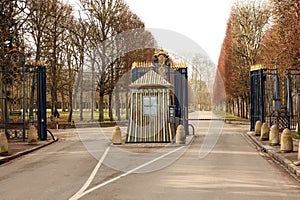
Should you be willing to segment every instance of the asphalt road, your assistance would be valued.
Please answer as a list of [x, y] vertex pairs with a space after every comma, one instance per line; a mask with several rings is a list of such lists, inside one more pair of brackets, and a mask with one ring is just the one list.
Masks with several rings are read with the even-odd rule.
[[111, 129], [77, 129], [78, 133], [64, 132], [60, 133], [62, 140], [42, 149], [6, 164], [0, 166], [0, 199], [109, 199], [138, 199], [186, 199], [255, 199], [259, 200], [264, 199], [295, 199], [300, 197], [300, 184], [282, 169], [266, 158], [261, 156], [245, 139], [241, 133], [249, 128], [246, 126], [224, 124], [218, 120], [210, 121], [193, 122], [196, 127], [196, 135], [190, 145], [183, 146], [175, 145], [166, 147], [151, 145], [146, 146], [138, 145], [127, 146], [122, 148], [109, 145], [109, 141], [106, 137], [110, 137]]

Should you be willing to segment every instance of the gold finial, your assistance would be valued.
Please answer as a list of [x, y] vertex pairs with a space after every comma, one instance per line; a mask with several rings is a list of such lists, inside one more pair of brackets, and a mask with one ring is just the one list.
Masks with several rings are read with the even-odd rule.
[[159, 50], [155, 52], [154, 56], [156, 56], [163, 55], [168, 56], [168, 52], [164, 51], [163, 48], [160, 48]]
[[182, 63], [173, 64], [170, 66], [174, 69], [178, 69], [187, 68], [188, 67], [186, 63], [184, 63], [180, 62]]
[[250, 71], [256, 71], [254, 70], [264, 69], [264, 67], [260, 64], [256, 65], [254, 65], [250, 67]]
[[38, 61], [37, 60], [36, 65], [39, 66], [45, 67], [46, 66], [46, 62], [44, 61]]
[[132, 68], [133, 70], [136, 66], [137, 68], [137, 62], [133, 62], [132, 64]]

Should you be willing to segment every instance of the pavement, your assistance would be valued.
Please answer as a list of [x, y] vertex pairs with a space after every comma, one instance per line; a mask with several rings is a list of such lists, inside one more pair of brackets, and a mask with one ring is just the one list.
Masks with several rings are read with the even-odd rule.
[[256, 136], [255, 137], [254, 132], [250, 131], [245, 134], [248, 139], [255, 145], [257, 149], [264, 153], [265, 153], [277, 163], [283, 167], [297, 178], [299, 179], [300, 177], [300, 162], [298, 159], [299, 140], [297, 140], [293, 139], [293, 151], [291, 152], [281, 152], [280, 147], [280, 145], [277, 145], [273, 146], [269, 145], [269, 141], [261, 141], [260, 136]]
[[[71, 140], [75, 138], [78, 139], [78, 135], [75, 133], [77, 129], [57, 129], [52, 131], [57, 139], [53, 140], [50, 136], [46, 141], [40, 141], [36, 144], [30, 144], [26, 141], [18, 140], [10, 140], [8, 143], [8, 155], [0, 156], [0, 165], [1, 165], [10, 161], [17, 158], [30, 153], [47, 146], [59, 140]], [[165, 147], [177, 147], [181, 144], [171, 143], [124, 143], [120, 146], [116, 145], [122, 148], [134, 152], [138, 152], [142, 149], [144, 151], [154, 151], [158, 148]], [[110, 139], [113, 127], [103, 128], [103, 133]], [[186, 145], [191, 143], [193, 139], [192, 135], [186, 137]], [[122, 135], [123, 141], [125, 138], [125, 133], [123, 130]]]
[[[300, 178], [300, 163], [298, 160], [298, 156], [299, 140], [293, 140], [293, 152], [285, 153], [280, 151], [280, 145], [272, 146], [269, 145], [269, 141], [261, 141], [259, 136], [255, 136], [253, 132], [245, 132], [246, 139], [252, 143], [258, 150], [265, 153], [271, 157], [276, 162], [287, 170], [292, 174], [294, 174], [296, 178]], [[40, 141], [36, 144], [29, 144], [25, 141], [9, 141], [8, 145], [9, 149], [8, 155], [4, 156], [0, 156], [0, 165], [22, 156], [28, 154], [51, 144], [59, 140], [63, 140], [71, 131], [74, 136], [74, 129], [64, 130], [57, 130], [58, 137], [55, 141], [50, 138], [45, 141]], [[131, 149], [140, 148], [141, 146], [146, 147], [153, 147], [154, 144], [130, 144], [124, 145], [123, 143], [123, 148], [127, 148]], [[193, 137], [191, 136], [187, 138], [187, 144], [192, 143]], [[174, 144], [170, 146], [177, 146]], [[236, 123], [240, 124], [237, 122], [233, 122]]]
[[8, 143], [8, 154], [4, 156], [0, 156], [0, 165], [1, 165], [12, 160], [35, 151], [39, 149], [49, 145], [57, 141], [59, 139], [54, 140], [49, 138], [50, 139], [48, 139], [44, 141], [38, 141], [38, 143], [36, 144], [28, 144], [28, 142], [27, 141], [17, 140], [10, 140]]

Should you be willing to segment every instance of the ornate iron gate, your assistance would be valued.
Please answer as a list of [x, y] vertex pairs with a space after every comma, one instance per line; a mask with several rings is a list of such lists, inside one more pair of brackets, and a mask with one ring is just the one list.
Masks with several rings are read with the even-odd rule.
[[1, 70], [2, 81], [1, 86], [1, 106], [2, 116], [1, 120], [2, 124], [2, 128], [5, 130], [6, 135], [8, 139], [14, 139], [21, 138], [25, 141], [26, 117], [27, 102], [26, 91], [27, 72], [25, 69], [25, 59], [23, 51], [14, 46], [7, 54], [5, 60], [4, 65]]
[[260, 69], [252, 68], [250, 72], [250, 122], [251, 120], [250, 129], [253, 131], [255, 127], [255, 122], [259, 120], [263, 122], [265, 121], [264, 116], [265, 116], [264, 101], [264, 85], [265, 77], [263, 71], [263, 69]]
[[299, 102], [298, 92], [300, 84], [298, 84], [300, 75], [299, 70], [295, 69], [290, 69], [286, 71], [284, 75], [279, 73], [277, 69], [271, 69], [263, 68], [260, 66], [255, 66], [251, 68], [250, 75], [250, 109], [251, 107], [250, 116], [251, 123], [250, 130], [254, 131], [255, 123], [258, 119], [263, 122], [267, 122], [271, 126], [275, 124], [282, 130], [285, 128], [295, 130], [298, 121], [299, 109], [297, 105], [297, 101]]
[[[0, 107], [0, 115], [1, 129], [3, 129], [8, 139], [19, 139], [26, 140], [26, 132], [29, 122], [34, 123], [35, 115], [37, 116], [38, 132], [39, 139], [43, 140], [47, 139], [46, 114], [46, 71], [43, 63], [41, 62], [26, 64], [25, 61], [24, 49], [15, 46], [6, 54], [4, 65], [1, 66], [0, 75], [1, 80], [0, 85], [0, 98], [1, 102]], [[36, 111], [34, 116], [29, 116], [29, 105], [30, 99], [35, 106], [36, 107], [30, 108]], [[37, 88], [37, 92], [31, 92], [31, 87]], [[32, 95], [37, 98], [29, 98]], [[37, 79], [37, 82], [32, 80]], [[34, 75], [37, 74], [37, 77]]]

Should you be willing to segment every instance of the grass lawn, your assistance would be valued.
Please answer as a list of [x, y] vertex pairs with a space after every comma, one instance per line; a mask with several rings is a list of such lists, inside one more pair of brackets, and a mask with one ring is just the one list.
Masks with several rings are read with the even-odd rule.
[[300, 140], [300, 136], [299, 133], [295, 132], [292, 132], [292, 138]]
[[[60, 118], [55, 119], [59, 122], [67, 122], [68, 116], [69, 116], [69, 112], [59, 112], [60, 116]], [[90, 121], [91, 119], [91, 111], [83, 111], [83, 120], [86, 121]], [[73, 121], [79, 121], [80, 119], [80, 111], [73, 111], [72, 116]], [[108, 109], [104, 109], [104, 121], [109, 121], [109, 118]], [[121, 111], [121, 118], [122, 120], [126, 120], [126, 111], [127, 110], [123, 109]], [[98, 111], [94, 111], [94, 119], [96, 122], [99, 118], [99, 113]], [[115, 111], [113, 111], [114, 115], [114, 119], [116, 119]], [[52, 113], [47, 113], [47, 116], [50, 116], [51, 114]]]

